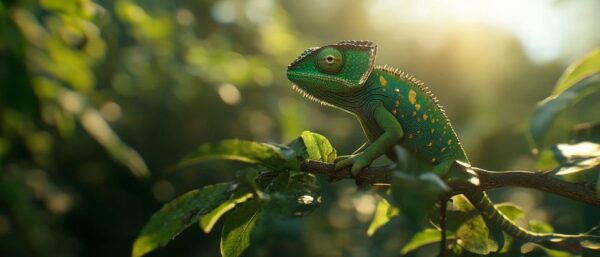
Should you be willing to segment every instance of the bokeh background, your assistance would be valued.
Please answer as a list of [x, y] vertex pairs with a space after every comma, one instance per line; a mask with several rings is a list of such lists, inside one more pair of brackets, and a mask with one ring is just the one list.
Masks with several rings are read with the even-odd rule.
[[[349, 153], [364, 141], [359, 124], [348, 114], [313, 103], [294, 93], [284, 75], [287, 66], [303, 49], [348, 39], [369, 39], [379, 45], [376, 63], [398, 67], [424, 81], [440, 99], [474, 165], [490, 169], [536, 169], [536, 157], [531, 152], [525, 136], [527, 122], [537, 101], [547, 97], [563, 70], [577, 58], [600, 45], [600, 2], [592, 0], [425, 1], [361, 0], [343, 1], [203, 0], [144, 1], [124, 0], [1, 0], [0, 5], [0, 256], [129, 256], [133, 240], [153, 212], [170, 199], [193, 188], [232, 179], [237, 164], [216, 162], [173, 172], [167, 169], [201, 144], [232, 138], [286, 143], [306, 129], [326, 135], [341, 153]], [[369, 239], [365, 232], [377, 202], [372, 192], [360, 191], [349, 181], [330, 185], [323, 181], [322, 207], [307, 217], [263, 220], [247, 256], [396, 256], [409, 235], [400, 229], [384, 231]], [[511, 189], [491, 192], [494, 200], [518, 203], [527, 213], [527, 218], [549, 222], [560, 232], [571, 233], [582, 232], [600, 222], [600, 211], [557, 197], [527, 190]], [[164, 248], [148, 256], [219, 256], [219, 230], [207, 235], [193, 226]], [[599, 95], [584, 100], [557, 122], [556, 142], [574, 123], [599, 120]], [[431, 252], [424, 251], [413, 255], [428, 256]]]

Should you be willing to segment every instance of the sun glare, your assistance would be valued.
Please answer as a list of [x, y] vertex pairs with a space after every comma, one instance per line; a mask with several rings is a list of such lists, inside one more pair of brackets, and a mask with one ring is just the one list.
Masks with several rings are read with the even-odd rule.
[[[408, 0], [399, 1], [391, 0], [379, 0], [370, 8], [370, 19], [377, 28], [387, 28], [396, 27], [400, 24], [410, 24], [428, 28], [430, 34], [445, 35], [454, 29], [475, 24], [480, 24], [507, 31], [513, 34], [520, 42], [531, 59], [541, 63], [564, 57], [568, 60], [574, 55], [579, 55], [581, 51], [586, 51], [593, 46], [578, 45], [578, 50], [573, 51], [574, 44], [589, 44], [593, 42], [597, 43], [600, 39], [598, 33], [583, 35], [577, 27], [592, 28], [600, 22], [598, 16], [593, 14], [599, 7], [598, 3], [591, 1], [579, 1], [575, 3], [546, 0], [530, 0], [526, 1], [518, 0], [491, 1], [471, 0], [432, 0], [428, 1]], [[591, 40], [568, 40], [569, 36]]]

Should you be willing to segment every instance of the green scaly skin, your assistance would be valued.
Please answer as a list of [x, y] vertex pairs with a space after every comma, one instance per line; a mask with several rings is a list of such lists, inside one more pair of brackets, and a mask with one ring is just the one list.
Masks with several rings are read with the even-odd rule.
[[[341, 109], [356, 116], [360, 122], [368, 141], [353, 154], [335, 163], [337, 170], [351, 166], [351, 173], [355, 175], [385, 153], [390, 159], [396, 159], [391, 149], [398, 144], [411, 152], [422, 161], [431, 163], [434, 173], [443, 178], [454, 161], [470, 163], [443, 109], [438, 104], [436, 99], [423, 83], [406, 73], [389, 67], [373, 66], [377, 47], [370, 41], [343, 41], [337, 44], [309, 48], [288, 66], [287, 78], [294, 83], [294, 88], [312, 100]], [[498, 227], [510, 235], [524, 240], [539, 243], [548, 247], [573, 250], [573, 244], [566, 244], [566, 239], [586, 238], [587, 235], [542, 234], [529, 231], [514, 224], [495, 208], [485, 192], [477, 192], [466, 196], [488, 223]]]

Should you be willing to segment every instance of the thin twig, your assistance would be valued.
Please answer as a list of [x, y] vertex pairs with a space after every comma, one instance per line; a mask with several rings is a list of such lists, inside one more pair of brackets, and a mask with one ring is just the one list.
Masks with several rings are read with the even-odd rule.
[[[477, 191], [484, 191], [497, 188], [514, 186], [534, 189], [558, 195], [580, 202], [588, 204], [593, 206], [600, 207], [600, 197], [597, 195], [595, 183], [573, 183], [562, 180], [547, 173], [530, 171], [491, 171], [463, 165], [457, 163], [455, 167], [478, 178], [478, 184], [447, 182], [451, 189], [451, 195]], [[389, 166], [369, 167], [365, 169], [354, 178], [347, 168], [339, 171], [334, 171], [334, 164], [330, 164], [313, 161], [309, 161], [301, 163], [301, 170], [306, 172], [325, 175], [329, 177], [330, 181], [335, 181], [343, 179], [354, 179], [357, 184], [364, 185], [391, 184], [392, 180], [392, 172], [395, 168], [393, 165]]]

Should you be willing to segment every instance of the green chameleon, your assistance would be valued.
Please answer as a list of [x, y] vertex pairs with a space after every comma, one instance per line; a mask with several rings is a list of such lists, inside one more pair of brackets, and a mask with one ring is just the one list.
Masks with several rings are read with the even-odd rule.
[[[294, 88], [308, 98], [325, 105], [333, 106], [355, 115], [358, 119], [368, 139], [366, 143], [345, 159], [336, 162], [335, 166], [336, 170], [349, 167], [354, 176], [383, 154], [395, 160], [393, 148], [399, 144], [423, 162], [431, 163], [433, 172], [443, 179], [455, 161], [470, 163], [449, 120], [436, 98], [423, 83], [406, 73], [387, 66], [374, 66], [376, 47], [371, 41], [343, 41], [336, 44], [310, 48], [306, 50], [288, 66], [287, 78], [294, 83]], [[512, 236], [526, 241], [535, 242], [555, 249], [559, 241], [564, 243], [564, 239], [583, 238], [587, 235], [571, 235], [534, 233], [516, 225], [495, 208], [485, 192], [466, 194], [466, 197], [482, 215], [487, 222], [499, 228]]]

